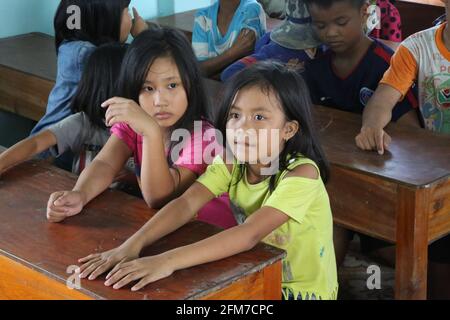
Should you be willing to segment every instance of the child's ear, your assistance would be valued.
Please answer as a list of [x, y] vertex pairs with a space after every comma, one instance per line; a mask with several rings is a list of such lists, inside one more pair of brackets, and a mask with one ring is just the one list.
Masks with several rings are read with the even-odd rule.
[[290, 140], [290, 139], [296, 135], [300, 128], [299, 122], [295, 120], [293, 121], [288, 121], [285, 126], [284, 135], [283, 139], [286, 141]]
[[367, 20], [369, 16], [369, 14], [368, 9], [370, 5], [369, 1], [366, 1], [361, 8], [361, 9], [360, 13], [364, 21], [368, 21]]

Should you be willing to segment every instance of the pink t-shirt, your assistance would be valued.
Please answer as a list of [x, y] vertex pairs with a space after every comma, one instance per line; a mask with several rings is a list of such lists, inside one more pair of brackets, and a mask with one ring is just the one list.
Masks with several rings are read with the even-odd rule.
[[[174, 166], [187, 169], [193, 172], [199, 177], [206, 171], [207, 166], [211, 163], [216, 155], [222, 152], [222, 147], [216, 140], [215, 130], [213, 126], [206, 121], [199, 121], [195, 124], [193, 133], [182, 129], [177, 133], [176, 139], [182, 137], [181, 143], [175, 146], [170, 152]], [[202, 221], [224, 228], [229, 228], [237, 224], [230, 207], [228, 195], [224, 195], [211, 201], [200, 210], [198, 214], [198, 220]], [[114, 135], [124, 142], [132, 151], [135, 164], [135, 173], [140, 179], [142, 160], [142, 149], [143, 137], [134, 132], [127, 124], [121, 123], [114, 125], [111, 129], [111, 134]]]

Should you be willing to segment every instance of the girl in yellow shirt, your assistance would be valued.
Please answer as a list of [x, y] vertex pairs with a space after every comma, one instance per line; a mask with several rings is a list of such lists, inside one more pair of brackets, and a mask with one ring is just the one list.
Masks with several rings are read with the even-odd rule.
[[[252, 249], [258, 242], [262, 241], [285, 250], [287, 254], [283, 261], [282, 290], [285, 299], [305, 300], [336, 299], [338, 290], [337, 275], [332, 233], [333, 223], [329, 200], [324, 184], [328, 177], [328, 165], [314, 130], [311, 115], [311, 104], [307, 88], [300, 75], [275, 62], [261, 62], [238, 74], [227, 86], [218, 124], [222, 136], [226, 136], [226, 149], [222, 155], [216, 157], [205, 173], [182, 196], [168, 204], [136, 233], [119, 247], [103, 253], [93, 254], [80, 260], [80, 276], [92, 279], [113, 268], [106, 277], [105, 285], [119, 289], [133, 281], [140, 280], [131, 288], [135, 292], [147, 284], [169, 276], [175, 271], [228, 257]], [[159, 255], [139, 258], [141, 250], [190, 221], [204, 204], [226, 192], [229, 194], [234, 213], [239, 225], [196, 243], [171, 250]]]

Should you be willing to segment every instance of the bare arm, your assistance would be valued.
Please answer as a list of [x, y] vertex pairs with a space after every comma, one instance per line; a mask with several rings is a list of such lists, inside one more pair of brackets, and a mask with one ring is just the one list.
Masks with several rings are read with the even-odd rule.
[[103, 273], [119, 263], [137, 258], [142, 249], [168, 234], [176, 230], [194, 218], [197, 212], [208, 202], [215, 196], [205, 187], [199, 183], [194, 183], [182, 196], [171, 202], [162, 209], [153, 217], [138, 231], [119, 247], [100, 254], [92, 254], [78, 261], [83, 264], [80, 268], [80, 276], [83, 278], [89, 276], [90, 280], [95, 279]]
[[125, 143], [115, 136], [113, 134], [106, 144], [90, 165], [82, 172], [75, 185], [73, 191], [81, 192], [83, 200], [83, 206], [85, 205], [109, 187], [118, 173], [120, 172], [126, 162], [131, 156], [131, 150], [127, 147]]
[[384, 149], [387, 149], [391, 140], [390, 136], [384, 131], [384, 127], [388, 125], [391, 120], [393, 109], [401, 97], [401, 93], [389, 85], [380, 84], [364, 109], [361, 132], [357, 136], [355, 140], [358, 147], [364, 150], [377, 150], [379, 154], [384, 154]]
[[0, 156], [0, 174], [4, 172], [12, 167], [25, 161], [55, 145], [57, 143], [56, 136], [49, 130], [45, 130], [32, 137], [27, 138], [19, 142], [4, 152]]
[[187, 169], [181, 168], [177, 169], [169, 167], [166, 155], [162, 135], [158, 127], [154, 130], [144, 137], [141, 176], [142, 193], [145, 200], [149, 207], [156, 208], [160, 208], [183, 193], [188, 187], [194, 183], [197, 177], [196, 174]]
[[239, 59], [251, 54], [254, 49], [256, 38], [255, 33], [249, 29], [245, 29], [241, 31], [241, 32], [232, 47], [219, 56], [200, 62], [200, 66], [204, 72], [205, 76], [210, 77], [219, 73], [226, 67], [234, 62]]

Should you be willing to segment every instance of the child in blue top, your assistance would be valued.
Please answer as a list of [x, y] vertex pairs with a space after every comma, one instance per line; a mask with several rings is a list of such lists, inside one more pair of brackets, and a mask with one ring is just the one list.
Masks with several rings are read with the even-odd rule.
[[[84, 0], [61, 0], [54, 19], [55, 37], [55, 44], [57, 52], [57, 72], [56, 83], [49, 96], [46, 113], [31, 132], [33, 136], [43, 129], [71, 115], [70, 102], [74, 96], [82, 74], [83, 68], [90, 54], [100, 45], [111, 42], [126, 42], [132, 27], [131, 17], [128, 11], [130, 0], [100, 0], [96, 1]], [[80, 15], [80, 29], [76, 24], [76, 13]], [[70, 10], [76, 7], [80, 8], [79, 12]]]
[[265, 13], [260, 4], [255, 0], [219, 0], [211, 6], [204, 9], [199, 10], [196, 15], [193, 33], [192, 44], [196, 55], [201, 64], [204, 73], [208, 76], [216, 75], [223, 69], [235, 61], [253, 52], [255, 43], [266, 31], [266, 18]]

